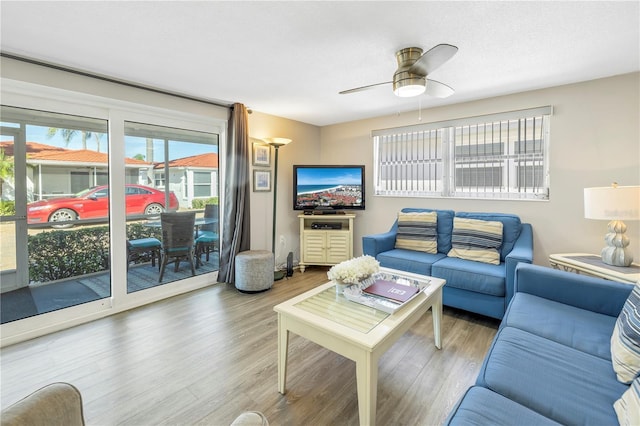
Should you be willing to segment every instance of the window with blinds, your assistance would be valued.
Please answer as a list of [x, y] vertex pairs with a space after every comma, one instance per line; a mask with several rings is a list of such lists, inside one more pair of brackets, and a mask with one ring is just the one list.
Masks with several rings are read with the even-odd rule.
[[549, 123], [552, 110], [551, 106], [532, 109], [382, 130], [373, 131], [374, 149], [374, 179], [376, 195], [416, 197], [446, 197], [524, 199], [548, 199], [549, 189], [548, 157], [549, 147]]

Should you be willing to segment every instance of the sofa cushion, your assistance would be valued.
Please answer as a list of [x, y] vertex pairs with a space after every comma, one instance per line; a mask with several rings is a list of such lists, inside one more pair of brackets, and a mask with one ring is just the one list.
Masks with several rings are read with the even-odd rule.
[[628, 297], [616, 322], [611, 338], [611, 357], [618, 380], [624, 383], [631, 383], [636, 376], [640, 373], [640, 286], [636, 285]]
[[520, 235], [522, 228], [520, 217], [512, 214], [492, 213], [464, 212], [459, 212], [454, 216], [462, 218], [474, 219], [490, 221], [500, 221], [503, 225], [502, 245], [500, 249], [500, 258], [503, 262], [505, 258], [513, 248], [515, 243]]
[[620, 399], [614, 403], [614, 408], [621, 426], [631, 426], [640, 425], [640, 378], [636, 378], [632, 383], [628, 390], [624, 393]]
[[411, 212], [409, 213], [399, 212], [397, 221], [398, 225], [395, 244], [395, 248], [415, 250], [430, 253], [437, 253], [437, 212]]
[[450, 414], [449, 419], [446, 425], [537, 425], [558, 425], [559, 423], [547, 418], [488, 389], [476, 386], [472, 386], [465, 394], [455, 410]]
[[452, 249], [446, 254], [450, 257], [456, 257], [464, 259], [498, 265], [500, 262], [500, 254], [498, 251], [502, 244], [502, 239], [503, 227], [502, 222], [460, 218], [456, 217], [454, 220], [454, 224], [452, 236]]
[[511, 301], [501, 326], [508, 326], [515, 327], [607, 360], [611, 360], [611, 352], [609, 346], [610, 337], [617, 318], [564, 304], [526, 293], [517, 292]]
[[477, 262], [456, 258], [446, 257], [434, 264], [431, 269], [431, 275], [439, 278], [446, 279], [446, 287], [453, 287], [478, 293], [482, 293], [494, 296], [504, 297], [506, 290], [506, 271], [504, 265], [495, 265]]
[[445, 258], [445, 254], [437, 253], [433, 254], [421, 252], [413, 250], [399, 249], [393, 249], [379, 254], [376, 258], [379, 262], [381, 266], [413, 273], [431, 275], [432, 271], [432, 265], [441, 259]]
[[437, 222], [437, 234], [438, 252], [445, 254], [451, 249], [451, 238], [453, 227], [453, 220], [455, 213], [453, 210], [440, 210], [417, 208], [403, 208], [401, 212], [436, 212], [438, 217]]
[[614, 424], [618, 421], [612, 404], [627, 390], [628, 386], [617, 382], [609, 361], [513, 327], [504, 327], [499, 330], [496, 339], [485, 360], [478, 378], [478, 384], [486, 387], [549, 418], [564, 424], [595, 425]]

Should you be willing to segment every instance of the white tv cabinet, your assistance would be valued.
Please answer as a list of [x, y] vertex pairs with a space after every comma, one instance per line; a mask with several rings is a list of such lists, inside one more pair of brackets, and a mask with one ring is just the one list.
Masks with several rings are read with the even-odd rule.
[[[356, 214], [338, 214], [310, 215], [300, 214], [298, 216], [300, 224], [300, 260], [299, 264], [300, 270], [303, 274], [307, 265], [314, 265], [331, 266], [353, 257], [353, 222]], [[325, 229], [321, 228], [317, 229], [312, 228], [314, 223], [319, 224], [341, 224], [341, 229]]]

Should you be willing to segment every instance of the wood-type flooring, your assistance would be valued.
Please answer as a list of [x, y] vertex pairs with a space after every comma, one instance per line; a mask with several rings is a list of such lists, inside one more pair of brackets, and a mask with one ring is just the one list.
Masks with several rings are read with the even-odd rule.
[[[219, 284], [4, 348], [0, 352], [1, 407], [5, 407], [44, 385], [57, 381], [70, 382], [79, 388], [83, 396], [85, 418], [88, 425], [229, 425], [242, 411], [261, 410], [273, 425], [358, 425], [355, 363], [294, 334], [290, 338], [286, 396], [277, 392], [277, 317], [273, 306], [327, 281], [325, 267], [310, 267], [302, 274], [296, 271], [292, 278], [276, 282], [271, 290], [256, 294], [242, 294], [229, 284]], [[434, 345], [431, 313], [426, 314], [382, 356], [379, 365], [377, 425], [437, 425], [442, 423], [459, 398], [474, 381], [499, 324], [496, 320], [445, 307], [442, 326], [443, 348], [438, 351]]]

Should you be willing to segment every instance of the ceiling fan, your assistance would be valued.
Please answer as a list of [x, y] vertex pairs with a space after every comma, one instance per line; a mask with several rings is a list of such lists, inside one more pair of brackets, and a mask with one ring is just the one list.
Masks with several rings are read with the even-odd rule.
[[454, 93], [454, 89], [443, 83], [427, 78], [427, 76], [454, 56], [458, 50], [456, 46], [440, 43], [423, 54], [423, 49], [416, 47], [404, 48], [396, 52], [396, 59], [398, 63], [398, 68], [394, 74], [392, 81], [374, 84], [342, 91], [338, 94], [348, 94], [365, 90], [388, 84], [393, 84], [393, 93], [400, 97], [411, 97], [420, 95], [426, 91], [428, 95], [440, 98], [448, 97]]

